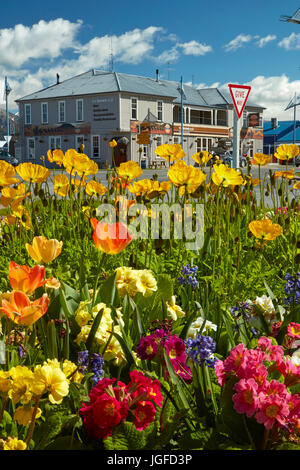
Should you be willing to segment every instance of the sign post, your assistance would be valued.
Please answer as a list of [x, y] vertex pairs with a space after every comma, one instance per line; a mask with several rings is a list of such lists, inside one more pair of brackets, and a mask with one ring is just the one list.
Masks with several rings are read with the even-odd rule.
[[252, 87], [244, 85], [228, 84], [229, 90], [231, 95], [235, 110], [234, 116], [233, 135], [233, 168], [239, 168], [240, 146], [240, 117], [241, 117], [247, 100]]

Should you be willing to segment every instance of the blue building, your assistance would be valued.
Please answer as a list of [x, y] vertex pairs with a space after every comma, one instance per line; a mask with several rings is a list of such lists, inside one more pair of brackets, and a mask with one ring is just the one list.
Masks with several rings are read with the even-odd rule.
[[[300, 146], [300, 120], [292, 121], [279, 121], [276, 119], [271, 119], [271, 121], [265, 121], [263, 131], [263, 153], [268, 154], [273, 156], [278, 146], [284, 144], [290, 144], [294, 143]], [[277, 162], [277, 159], [273, 157], [273, 161]]]

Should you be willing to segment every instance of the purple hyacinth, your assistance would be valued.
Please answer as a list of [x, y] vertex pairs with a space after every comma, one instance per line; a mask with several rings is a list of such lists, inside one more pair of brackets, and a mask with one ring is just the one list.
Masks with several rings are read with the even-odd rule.
[[90, 356], [88, 350], [78, 352], [78, 358], [79, 372], [83, 373], [89, 370], [93, 373], [92, 380], [93, 386], [97, 385], [98, 382], [103, 378], [104, 374], [104, 369], [103, 371], [104, 364], [104, 360], [101, 354], [94, 353]]
[[204, 363], [209, 367], [214, 368], [215, 364], [218, 360], [213, 354], [216, 348], [216, 344], [214, 340], [210, 336], [206, 336], [198, 334], [196, 338], [188, 338], [185, 342], [186, 348], [186, 352], [189, 358], [200, 365]]
[[295, 305], [300, 303], [300, 272], [299, 272], [294, 276], [288, 273], [285, 275], [286, 283], [284, 287], [284, 292], [288, 295], [283, 301], [286, 306], [288, 306], [291, 304], [295, 304]]
[[198, 266], [190, 266], [188, 263], [187, 265], [183, 265], [181, 271], [182, 276], [181, 276], [177, 279], [180, 285], [184, 285], [186, 284], [191, 285], [194, 290], [198, 285], [199, 284], [196, 278], [196, 277], [198, 270]]

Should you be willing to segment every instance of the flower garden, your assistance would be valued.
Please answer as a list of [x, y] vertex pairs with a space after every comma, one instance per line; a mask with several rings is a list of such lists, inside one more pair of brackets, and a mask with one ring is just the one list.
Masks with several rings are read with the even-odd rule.
[[[257, 153], [243, 170], [236, 170], [212, 159], [208, 151], [192, 155], [197, 166], [185, 164], [182, 146], [163, 144], [155, 152], [168, 163], [168, 179], [160, 182], [155, 174], [150, 180], [137, 163], [130, 161], [108, 170], [105, 185], [99, 180], [97, 164], [82, 152], [54, 150], [41, 159], [41, 164], [21, 163], [15, 168], [3, 160], [0, 164], [0, 450], [153, 450], [166, 451], [191, 450], [300, 450], [300, 300], [299, 173], [288, 169], [288, 162], [300, 153], [296, 145], [281, 145], [275, 157], [287, 163], [284, 171], [262, 170], [270, 161], [270, 156]], [[187, 233], [177, 235], [188, 211], [190, 223], [196, 225], [197, 206], [203, 207], [202, 244], [189, 250]], [[164, 219], [154, 209], [160, 205], [180, 207], [180, 213], [169, 213], [170, 236], [165, 236], [162, 230]], [[160, 236], [153, 237], [146, 230], [154, 222]], [[258, 178], [253, 178], [253, 168], [258, 168]], [[46, 160], [56, 167], [47, 169]], [[108, 218], [102, 211], [111, 208]], [[114, 156], [113, 140], [110, 144]]]

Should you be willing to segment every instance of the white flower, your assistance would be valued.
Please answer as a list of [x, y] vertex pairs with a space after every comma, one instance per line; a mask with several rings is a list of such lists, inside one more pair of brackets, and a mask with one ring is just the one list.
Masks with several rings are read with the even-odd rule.
[[196, 337], [200, 330], [204, 322], [205, 322], [204, 329], [203, 327], [202, 333], [206, 333], [210, 330], [218, 331], [217, 330], [217, 325], [208, 320], [204, 320], [202, 317], [198, 317], [194, 322], [192, 322], [190, 326], [187, 335], [187, 337], [197, 338]]
[[299, 366], [300, 366], [300, 348], [298, 349], [293, 353], [291, 357], [291, 361], [294, 365]]

